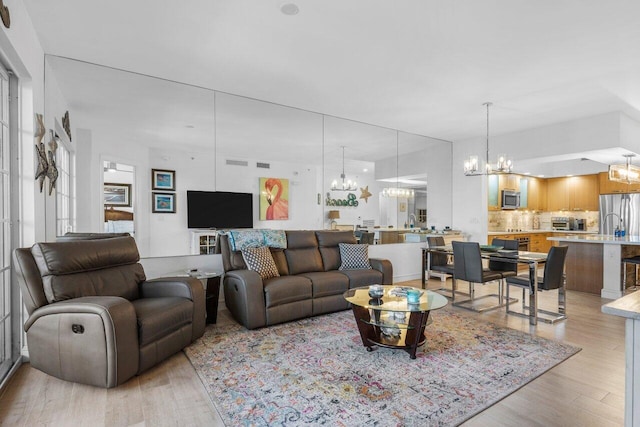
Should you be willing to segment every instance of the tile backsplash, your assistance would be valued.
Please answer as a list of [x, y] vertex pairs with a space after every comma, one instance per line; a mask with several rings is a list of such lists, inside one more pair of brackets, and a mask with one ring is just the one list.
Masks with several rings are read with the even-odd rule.
[[599, 232], [598, 220], [599, 213], [595, 211], [568, 212], [564, 211], [552, 212], [542, 212], [512, 211], [489, 211], [488, 220], [488, 231], [493, 232], [505, 232], [511, 230], [522, 230], [526, 231], [539, 229], [542, 230], [551, 230], [551, 217], [562, 217], [569, 216], [578, 219], [585, 219], [587, 231]]

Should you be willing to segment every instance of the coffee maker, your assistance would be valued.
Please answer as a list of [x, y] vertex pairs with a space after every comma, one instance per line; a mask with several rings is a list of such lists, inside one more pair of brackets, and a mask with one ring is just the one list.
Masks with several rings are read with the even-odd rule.
[[574, 222], [572, 229], [575, 230], [582, 231], [586, 231], [586, 223], [585, 219], [575, 219]]

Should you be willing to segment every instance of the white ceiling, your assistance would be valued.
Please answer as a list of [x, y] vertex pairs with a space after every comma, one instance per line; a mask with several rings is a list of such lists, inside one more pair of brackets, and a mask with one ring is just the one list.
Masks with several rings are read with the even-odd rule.
[[563, 0], [519, 1], [352, 0], [296, 1], [301, 13], [288, 17], [278, 10], [284, 2], [256, 0], [170, 2], [165, 0], [96, 2], [77, 0], [50, 2], [24, 0], [46, 53], [68, 57], [346, 118], [452, 141], [484, 135], [486, 118], [483, 102], [492, 100], [492, 133], [500, 134], [619, 110], [640, 120], [640, 1]]

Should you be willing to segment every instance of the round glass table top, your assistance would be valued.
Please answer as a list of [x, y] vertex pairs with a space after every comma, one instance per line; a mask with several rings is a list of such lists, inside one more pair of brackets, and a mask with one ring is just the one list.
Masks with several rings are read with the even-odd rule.
[[[369, 294], [369, 286], [361, 287], [348, 290], [343, 295], [348, 302], [355, 305], [370, 309], [400, 312], [424, 312], [439, 309], [447, 305], [448, 301], [445, 297], [432, 291], [415, 288], [403, 287], [388, 285], [383, 286], [383, 295], [378, 298], [372, 298]], [[414, 289], [422, 292], [418, 303], [413, 304], [407, 302], [406, 289]], [[402, 296], [403, 290], [405, 294]]]

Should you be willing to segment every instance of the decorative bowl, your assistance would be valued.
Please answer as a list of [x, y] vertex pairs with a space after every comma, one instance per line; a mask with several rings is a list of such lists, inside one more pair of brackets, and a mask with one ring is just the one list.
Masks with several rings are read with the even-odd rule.
[[384, 294], [384, 288], [380, 285], [370, 285], [369, 288], [368, 293], [370, 297], [375, 298], [379, 298], [383, 296]]

